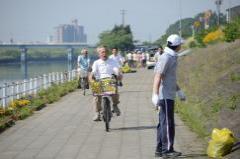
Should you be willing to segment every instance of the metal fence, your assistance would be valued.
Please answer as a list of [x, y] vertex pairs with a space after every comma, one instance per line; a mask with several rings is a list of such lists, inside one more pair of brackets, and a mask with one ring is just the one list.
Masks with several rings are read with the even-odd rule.
[[63, 83], [67, 81], [70, 81], [76, 78], [77, 74], [77, 70], [71, 70], [73, 71], [59, 72], [53, 72], [48, 74], [44, 74], [40, 76], [34, 77], [36, 78], [31, 78], [27, 80], [13, 82], [11, 83], [6, 83], [2, 86], [0, 88], [0, 107], [6, 108], [10, 102], [16, 99], [20, 99], [22, 97], [29, 95], [36, 95], [38, 91], [42, 89], [46, 89], [54, 84], [59, 84]]

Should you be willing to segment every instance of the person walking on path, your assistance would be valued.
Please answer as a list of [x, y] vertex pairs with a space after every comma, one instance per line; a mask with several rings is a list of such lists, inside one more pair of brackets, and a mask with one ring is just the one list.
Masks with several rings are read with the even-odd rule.
[[177, 52], [181, 49], [181, 45], [183, 42], [182, 38], [175, 34], [172, 34], [167, 39], [167, 47], [165, 47], [164, 52], [160, 57], [156, 65], [154, 72], [155, 72], [153, 85], [153, 89], [152, 102], [157, 108], [160, 107], [159, 118], [159, 122], [157, 128], [157, 144], [155, 154], [156, 157], [162, 157], [164, 158], [180, 156], [182, 154], [174, 150], [175, 123], [174, 122], [174, 100], [177, 91], [177, 94], [181, 100], [185, 100], [185, 95], [180, 89], [177, 84], [176, 78], [177, 62]]

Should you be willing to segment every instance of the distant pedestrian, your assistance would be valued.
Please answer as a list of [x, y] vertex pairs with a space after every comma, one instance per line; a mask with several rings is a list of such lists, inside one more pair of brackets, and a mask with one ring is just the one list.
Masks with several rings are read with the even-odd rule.
[[133, 54], [133, 66], [136, 67], [137, 66], [138, 56], [136, 50]]
[[160, 107], [159, 118], [159, 122], [157, 128], [157, 144], [155, 154], [156, 157], [162, 157], [164, 158], [180, 156], [182, 154], [174, 150], [175, 123], [174, 122], [174, 102], [176, 91], [179, 96], [181, 100], [185, 100], [185, 95], [180, 89], [177, 84], [176, 78], [177, 60], [177, 52], [181, 49], [182, 39], [178, 35], [172, 34], [167, 39], [167, 47], [165, 47], [164, 52], [160, 57], [156, 65], [155, 69], [155, 73], [153, 85], [153, 91], [152, 102], [156, 107]]
[[145, 67], [146, 65], [146, 55], [143, 51], [142, 53], [141, 56], [141, 63], [142, 67]]
[[132, 67], [133, 67], [133, 56], [132, 52], [129, 52], [127, 55], [127, 61], [129, 66]]
[[157, 62], [162, 54], [163, 54], [163, 50], [162, 46], [159, 46], [158, 50], [157, 51], [154, 56], [154, 60]]

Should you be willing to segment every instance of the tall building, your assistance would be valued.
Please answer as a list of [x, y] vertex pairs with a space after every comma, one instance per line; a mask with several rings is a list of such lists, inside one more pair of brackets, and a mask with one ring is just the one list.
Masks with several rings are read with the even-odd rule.
[[72, 24], [67, 24], [59, 25], [59, 26], [54, 29], [56, 29], [56, 33], [55, 40], [57, 43], [86, 43], [87, 41], [87, 36], [84, 32], [84, 26], [78, 25], [78, 22], [75, 18], [72, 22]]

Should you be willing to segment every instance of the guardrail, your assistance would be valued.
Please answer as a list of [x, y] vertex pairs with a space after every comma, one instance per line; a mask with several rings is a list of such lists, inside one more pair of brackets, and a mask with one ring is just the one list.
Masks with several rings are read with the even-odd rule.
[[77, 70], [71, 70], [73, 71], [59, 72], [53, 72], [48, 74], [44, 74], [40, 76], [34, 77], [36, 78], [31, 78], [27, 80], [13, 82], [9, 83], [5, 83], [4, 85], [0, 87], [0, 107], [6, 108], [10, 102], [11, 102], [15, 99], [19, 99], [22, 97], [29, 95], [36, 95], [38, 91], [42, 89], [46, 89], [54, 84], [59, 84], [64, 83], [64, 82], [73, 80], [77, 75]]

